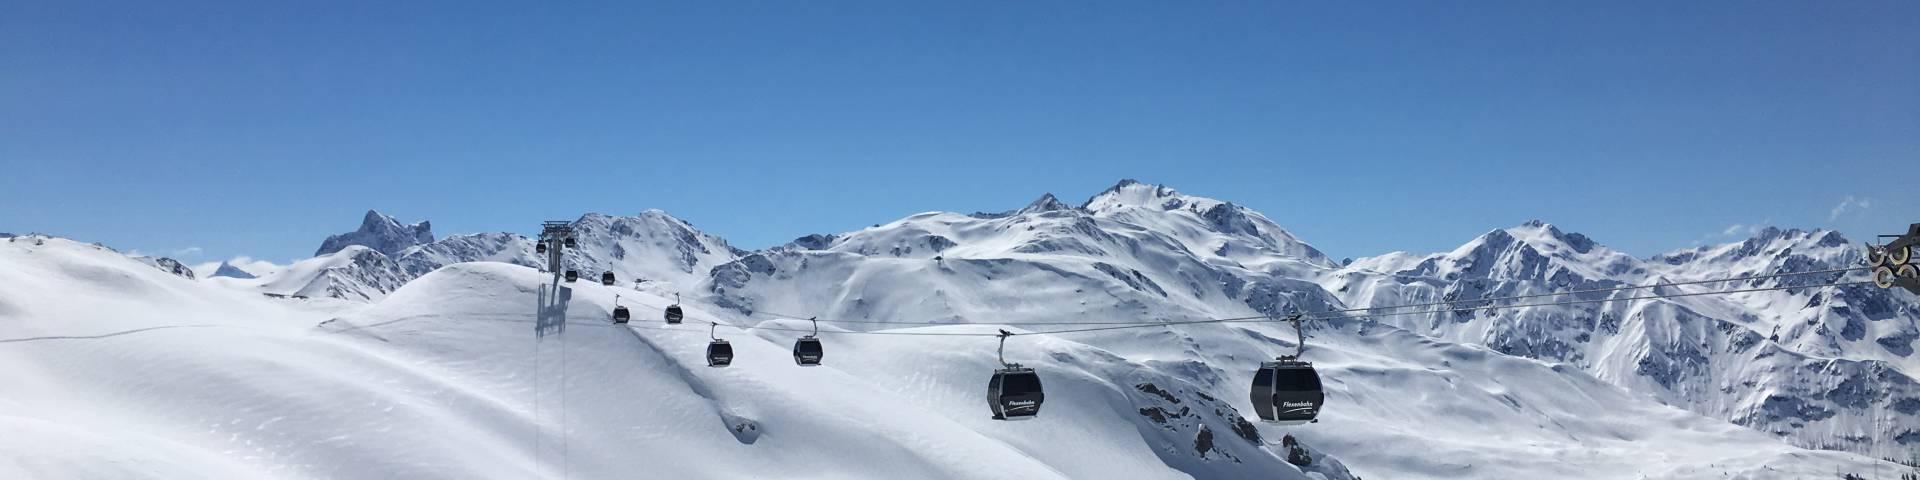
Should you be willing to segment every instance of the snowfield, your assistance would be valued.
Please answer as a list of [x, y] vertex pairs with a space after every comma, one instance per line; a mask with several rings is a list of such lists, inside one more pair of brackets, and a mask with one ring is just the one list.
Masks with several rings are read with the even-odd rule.
[[[1038, 335], [1101, 322], [1239, 317], [1458, 298], [1833, 268], [1853, 259], [1824, 232], [1769, 232], [1748, 242], [1636, 259], [1538, 222], [1495, 232], [1449, 253], [1395, 253], [1339, 265], [1262, 215], [1232, 204], [1128, 180], [1075, 208], [1046, 195], [1024, 208], [992, 214], [926, 213], [854, 232], [804, 237], [786, 246], [747, 253], [657, 210], [630, 217], [583, 215], [580, 247], [567, 261], [589, 279], [613, 270], [619, 283], [562, 283], [537, 268], [527, 237], [501, 232], [434, 239], [425, 222], [408, 225], [370, 211], [362, 230], [328, 239], [320, 256], [253, 278], [195, 278], [161, 263], [66, 239], [24, 235], [0, 244], [0, 433], [0, 478], [1260, 478], [1337, 480], [1355, 478], [1823, 478], [1908, 468], [1862, 455], [1903, 456], [1919, 438], [1913, 382], [1911, 295], [1875, 290], [1804, 289], [1488, 313], [1475, 311], [1310, 322], [1305, 357], [1319, 368], [1329, 396], [1318, 424], [1285, 427], [1249, 422], [1248, 384], [1258, 362], [1296, 350], [1294, 328], [1280, 323], [1229, 323]], [[990, 420], [984, 394], [1002, 327], [1019, 334], [1006, 341], [1006, 360], [1037, 369], [1048, 395], [1038, 418], [1020, 423]], [[819, 316], [824, 365], [795, 366], [791, 343], [814, 328], [801, 316]], [[703, 359], [709, 333], [730, 340], [737, 354], [732, 367], [709, 368]], [[659, 314], [679, 293], [688, 322], [666, 326]], [[610, 323], [616, 301], [635, 313], [631, 324]]]
[[[809, 471], [831, 476], [930, 478], [1188, 478], [1163, 463], [1127, 405], [1131, 386], [1106, 379], [1136, 368], [1086, 346], [1062, 345], [1058, 357], [1088, 356], [1091, 372], [1048, 368], [1050, 405], [1083, 404], [1091, 408], [1058, 407], [1034, 422], [1007, 423], [988, 420], [981, 392], [995, 361], [980, 340], [905, 344], [869, 339], [832, 341], [828, 366], [809, 368], [792, 365], [787, 340], [729, 333], [740, 359], [734, 368], [705, 367], [706, 329], [649, 322], [617, 327], [608, 321], [616, 290], [633, 305], [665, 306], [664, 298], [592, 284], [561, 285], [556, 301], [542, 306], [553, 277], [528, 268], [498, 263], [460, 263], [415, 280], [379, 303], [333, 319], [305, 308], [303, 300], [270, 298], [200, 285], [91, 246], [50, 238], [43, 247], [9, 243], [2, 252], [7, 285], [45, 285], [47, 292], [10, 289], [4, 297], [4, 402], [9, 430], [0, 476], [11, 478], [155, 478], [218, 476], [237, 478], [530, 478], [568, 474], [585, 478], [702, 478], [784, 477]], [[1306, 478], [1266, 449], [1222, 440], [1221, 451], [1238, 455], [1234, 469], [1193, 465], [1203, 477]], [[1174, 383], [1163, 376], [1132, 374], [1127, 378]], [[692, 307], [689, 320], [720, 320]], [[64, 318], [43, 325], [28, 318]]]

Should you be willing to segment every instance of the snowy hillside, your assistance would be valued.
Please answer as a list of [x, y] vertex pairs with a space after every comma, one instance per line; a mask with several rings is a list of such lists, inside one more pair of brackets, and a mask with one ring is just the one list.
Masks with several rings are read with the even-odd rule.
[[[829, 366], [802, 369], [786, 361], [786, 334], [765, 338], [729, 332], [743, 361], [738, 368], [711, 369], [698, 362], [706, 331], [647, 323], [616, 327], [605, 321], [617, 292], [631, 305], [661, 306], [665, 298], [582, 283], [550, 291], [551, 277], [528, 268], [496, 263], [459, 264], [421, 277], [376, 304], [333, 318], [305, 309], [302, 302], [207, 288], [107, 252], [55, 239], [40, 247], [0, 246], [0, 282], [47, 287], [0, 293], [0, 357], [7, 361], [0, 398], [9, 435], [0, 439], [0, 475], [9, 478], [531, 478], [567, 475], [583, 478], [625, 478], [638, 471], [662, 478], [783, 477], [806, 472], [899, 478], [1308, 478], [1270, 450], [1228, 435], [1231, 409], [1179, 387], [1184, 383], [1081, 344], [1047, 345], [1052, 357], [1031, 362], [1049, 370], [1050, 397], [1065, 406], [1034, 422], [1013, 424], [988, 420], [977, 396], [992, 353], [956, 341], [904, 344], [869, 338], [836, 341]], [[1220, 410], [1182, 413], [1162, 425], [1137, 414], [1138, 404], [1173, 408], [1172, 401]], [[1320, 457], [1318, 478], [1347, 478], [1330, 458]], [[1192, 443], [1198, 431], [1221, 431], [1212, 445]], [[691, 320], [725, 320], [694, 308]], [[861, 358], [914, 359], [910, 362], [860, 362]]]
[[[1129, 322], [1262, 316], [1850, 267], [1859, 255], [1837, 233], [1766, 230], [1745, 242], [1636, 258], [1540, 221], [1490, 232], [1452, 251], [1429, 255], [1395, 253], [1338, 264], [1258, 211], [1129, 179], [1073, 207], [1050, 194], [1001, 213], [922, 213], [857, 231], [803, 236], [784, 246], [749, 253], [656, 209], [629, 217], [587, 214], [572, 222], [579, 245], [564, 260], [590, 281], [555, 285], [524, 234], [488, 233], [421, 239], [396, 220], [366, 221], [338, 249], [253, 278], [175, 276], [162, 265], [76, 242], [32, 236], [0, 244], [0, 344], [0, 386], [0, 420], [23, 435], [0, 436], [0, 478], [547, 478], [793, 478], [1814, 478], [1897, 467], [1852, 452], [1901, 457], [1920, 441], [1920, 395], [1913, 382], [1916, 299], [1876, 288], [1794, 289], [1723, 295], [1312, 321], [1305, 354], [1324, 378], [1328, 399], [1319, 423], [1287, 427], [1249, 422], [1248, 384], [1258, 363], [1296, 350], [1294, 329], [1281, 323], [1220, 323], [1051, 334], [1047, 331]], [[1047, 403], [1033, 422], [991, 421], [983, 394], [1001, 328], [1021, 334], [1006, 340], [1006, 359], [1035, 368], [1046, 385]], [[1859, 275], [1833, 274], [1663, 288], [1668, 293], [1826, 283]], [[826, 351], [823, 367], [795, 367], [789, 349], [817, 315]], [[704, 366], [709, 321], [737, 350], [733, 367]], [[663, 326], [659, 310], [683, 293], [689, 323]], [[635, 312], [632, 325], [610, 324], [615, 298]], [[1581, 294], [1580, 299], [1647, 295], [1645, 290]], [[612, 287], [592, 282], [604, 270], [620, 277]]]
[[[498, 232], [455, 235], [433, 241], [424, 221], [405, 228], [395, 219], [370, 210], [359, 230], [329, 237], [321, 250], [327, 252], [272, 272], [247, 272], [225, 264], [213, 275], [218, 285], [269, 294], [335, 298], [363, 302], [377, 300], [411, 280], [447, 265], [465, 262], [499, 262], [544, 269], [544, 260], [534, 252], [534, 241], [519, 233]], [[624, 285], [643, 279], [650, 291], [671, 292], [699, 282], [714, 266], [737, 259], [741, 253], [719, 238], [699, 231], [686, 222], [658, 210], [648, 210], [632, 218], [588, 213], [572, 223], [582, 248], [567, 252], [567, 268], [579, 270], [587, 278], [597, 278], [600, 272], [613, 271]]]
[[463, 235], [453, 235], [432, 243], [412, 247], [404, 251], [397, 261], [410, 278], [424, 275], [443, 266], [464, 262], [482, 261], [508, 263], [525, 266], [537, 266], [542, 261], [534, 250], [534, 241], [518, 234], [497, 232]]
[[[1506, 354], [1567, 363], [1617, 385], [1700, 413], [1781, 435], [1799, 445], [1890, 455], [1920, 445], [1920, 387], [1912, 380], [1920, 365], [1912, 352], [1920, 306], [1911, 295], [1858, 285], [1831, 289], [1794, 289], [1647, 301], [1542, 307], [1491, 312], [1467, 308], [1437, 314], [1384, 317], [1380, 321], [1437, 338], [1482, 344]], [[1400, 254], [1359, 260], [1322, 282], [1349, 306], [1394, 305], [1837, 269], [1859, 266], [1858, 248], [1835, 232], [1767, 229], [1743, 242], [1664, 254], [1644, 261], [1611, 250], [1584, 236], [1536, 222], [1485, 234], [1451, 252], [1422, 257]], [[1863, 280], [1864, 272], [1834, 273], [1660, 289], [1670, 293], [1830, 283], [1842, 279]], [[1630, 297], [1652, 294], [1645, 290], [1582, 295], [1578, 298]]]
[[661, 288], [679, 288], [695, 284], [716, 266], [738, 259], [741, 252], [728, 245], [725, 240], [699, 231], [690, 224], [659, 210], [649, 209], [629, 218], [588, 213], [572, 223], [574, 235], [581, 248], [566, 251], [569, 268], [577, 268], [596, 277], [599, 272], [613, 271], [622, 283], [629, 284], [634, 280], [663, 284]]
[[164, 257], [142, 256], [134, 256], [133, 259], [149, 265], [169, 273], [191, 279], [196, 277], [190, 267], [176, 260]]
[[856, 232], [806, 237], [785, 247], [755, 253], [714, 270], [706, 289], [714, 302], [744, 311], [807, 312], [830, 318], [909, 319], [928, 321], [1021, 323], [1096, 318], [1177, 319], [1276, 311], [1281, 303], [1326, 306], [1332, 297], [1292, 277], [1334, 266], [1325, 256], [1261, 215], [1232, 204], [1180, 194], [1165, 187], [1125, 181], [1091, 199], [1085, 208], [1064, 208], [1048, 194], [1018, 213], [973, 216], [931, 211]]
[[[860, 320], [852, 328], [885, 328], [888, 323], [1076, 323], [1140, 319], [1185, 320], [1491, 297], [1850, 266], [1850, 257], [1806, 261], [1807, 247], [1797, 257], [1785, 246], [1772, 248], [1775, 265], [1658, 267], [1539, 222], [1488, 234], [1446, 254], [1423, 257], [1397, 253], [1340, 267], [1260, 216], [1223, 202], [1180, 194], [1166, 187], [1124, 181], [1077, 208], [1063, 208], [1050, 194], [1015, 212], [966, 215], [932, 212], [856, 232], [805, 237], [785, 247], [755, 254], [715, 270], [706, 300], [737, 311]], [[1485, 314], [1469, 309], [1437, 315], [1381, 317], [1397, 329], [1488, 347], [1505, 354], [1568, 363], [1603, 381], [1660, 402], [1778, 434], [1804, 446], [1888, 454], [1920, 440], [1912, 417], [1918, 404], [1910, 376], [1901, 370], [1799, 353], [1701, 316], [1701, 312], [1745, 312], [1746, 318], [1775, 317], [1826, 292], [1791, 290], [1720, 297], [1639, 301]], [[1854, 345], [1897, 345], [1916, 317], [1883, 307], [1860, 316], [1880, 318], [1893, 338]], [[1858, 305], [1914, 305], [1882, 290], [1850, 286], [1832, 295]], [[1841, 278], [1838, 274], [1736, 283], [1734, 288], [1819, 283]], [[1124, 355], [1166, 355], [1150, 347], [1136, 351], [1088, 340]], [[1194, 340], [1192, 350], [1216, 350], [1229, 339]], [[1230, 363], [1202, 354], [1191, 359], [1206, 364]], [[1034, 301], [1073, 298], [1072, 304]], [[1893, 349], [1867, 357], [1888, 359]]]

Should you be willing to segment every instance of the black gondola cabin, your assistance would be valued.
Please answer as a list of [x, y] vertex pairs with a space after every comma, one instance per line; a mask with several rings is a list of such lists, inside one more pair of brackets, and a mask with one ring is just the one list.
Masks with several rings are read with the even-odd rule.
[[565, 281], [570, 283], [578, 280], [578, 272], [575, 270], [567, 270], [564, 274]]
[[707, 351], [707, 357], [708, 365], [714, 367], [725, 367], [729, 365], [733, 359], [733, 349], [727, 340], [721, 339], [715, 339], [709, 345]]
[[796, 364], [803, 366], [815, 366], [820, 365], [823, 355], [823, 348], [822, 343], [815, 337], [810, 335], [797, 340], [793, 348], [793, 353]]
[[1300, 361], [1290, 357], [1283, 357], [1276, 361], [1264, 362], [1254, 376], [1250, 398], [1258, 416], [1262, 421], [1286, 425], [1295, 425], [1313, 422], [1324, 403], [1324, 394], [1319, 376], [1310, 362]]
[[622, 306], [617, 306], [613, 311], [613, 319], [615, 323], [622, 324], [628, 323], [631, 318], [629, 308]]
[[614, 284], [616, 280], [615, 274], [611, 271], [603, 272], [601, 278], [601, 282], [603, 285], [610, 286]]
[[1022, 367], [1016, 364], [1000, 369], [996, 369], [989, 383], [987, 395], [989, 405], [996, 420], [1024, 420], [1036, 417], [1044, 400], [1044, 395], [1041, 382], [1034, 370]]
[[680, 324], [684, 318], [684, 314], [680, 306], [676, 304], [666, 307], [664, 314], [664, 317], [667, 324]]

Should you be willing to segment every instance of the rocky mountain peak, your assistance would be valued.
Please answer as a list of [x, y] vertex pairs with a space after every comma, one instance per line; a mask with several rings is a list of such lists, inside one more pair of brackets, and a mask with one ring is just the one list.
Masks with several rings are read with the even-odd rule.
[[1586, 235], [1576, 232], [1565, 232], [1552, 224], [1535, 218], [1512, 228], [1490, 232], [1489, 235], [1506, 239], [1516, 239], [1538, 248], [1550, 250], [1559, 250], [1563, 247], [1577, 253], [1584, 254], [1592, 252], [1599, 244]]
[[1178, 201], [1182, 196], [1178, 191], [1162, 185], [1146, 184], [1133, 179], [1122, 179], [1113, 186], [1092, 197], [1082, 205], [1082, 209], [1098, 212], [1124, 207], [1148, 207], [1166, 210], [1179, 208], [1186, 203]]
[[243, 279], [252, 279], [257, 277], [255, 275], [228, 262], [223, 261], [209, 277], [225, 277]]
[[1074, 208], [1062, 202], [1051, 193], [1046, 193], [1026, 206], [1013, 212], [1014, 215], [1054, 211], [1069, 210]]
[[409, 247], [432, 243], [434, 239], [429, 221], [423, 221], [412, 224], [403, 224], [393, 217], [382, 214], [374, 210], [368, 210], [361, 225], [356, 231], [335, 235], [328, 237], [316, 252], [315, 257], [337, 252], [351, 245], [362, 245], [391, 256], [395, 256]]

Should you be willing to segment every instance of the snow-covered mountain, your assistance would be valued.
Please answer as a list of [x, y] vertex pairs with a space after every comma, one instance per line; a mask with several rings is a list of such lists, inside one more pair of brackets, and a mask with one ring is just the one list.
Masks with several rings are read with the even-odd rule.
[[[1049, 401], [1064, 406], [1031, 423], [1012, 424], [988, 419], [978, 398], [983, 376], [996, 364], [992, 352], [959, 339], [917, 345], [855, 336], [833, 343], [836, 363], [805, 369], [786, 362], [788, 335], [729, 335], [742, 364], [715, 370], [701, 364], [705, 330], [649, 324], [617, 327], [605, 321], [618, 293], [628, 305], [657, 310], [668, 298], [585, 282], [555, 289], [550, 276], [530, 268], [491, 262], [461, 263], [416, 279], [376, 303], [349, 311], [309, 312], [304, 303], [203, 286], [106, 252], [56, 238], [43, 245], [0, 245], [0, 282], [26, 288], [0, 290], [0, 375], [5, 435], [0, 437], [0, 478], [535, 478], [565, 476], [595, 478], [758, 478], [802, 475], [919, 478], [1351, 478], [1337, 460], [1305, 443], [1309, 475], [1286, 461], [1287, 449], [1265, 447], [1229, 404], [1178, 379], [1084, 344], [1058, 343], [1028, 363], [1049, 370]], [[689, 321], [745, 322], [743, 318], [690, 305]]]
[[[1857, 285], [1596, 304], [1547, 306], [1490, 312], [1466, 306], [1443, 313], [1381, 317], [1380, 322], [1441, 339], [1482, 344], [1502, 353], [1569, 364], [1622, 387], [1699, 413], [1778, 434], [1802, 446], [1868, 452], [1881, 443], [1901, 448], [1920, 444], [1920, 388], [1912, 379], [1920, 364], [1911, 354], [1920, 307], [1910, 295]], [[1668, 253], [1642, 260], [1609, 249], [1588, 238], [1537, 221], [1483, 235], [1450, 252], [1425, 256], [1394, 254], [1358, 260], [1322, 282], [1349, 306], [1398, 305], [1836, 269], [1859, 266], [1859, 252], [1837, 232], [1766, 229], [1742, 242]], [[1665, 293], [1819, 284], [1864, 277], [1861, 272], [1822, 274], [1658, 289]], [[1651, 295], [1654, 291], [1638, 290], [1528, 299], [1529, 303]]]
[[209, 277], [222, 277], [244, 279], [252, 279], [258, 276], [226, 261], [222, 261], [216, 268]]
[[325, 240], [315, 253], [316, 257], [334, 253], [353, 245], [361, 245], [390, 256], [395, 255], [410, 247], [434, 242], [430, 222], [424, 221], [409, 225], [400, 223], [397, 219], [370, 209], [364, 216], [361, 226], [355, 231], [331, 236]]
[[[532, 478], [543, 476], [701, 478], [824, 476], [936, 478], [1806, 478], [1872, 470], [1877, 463], [1852, 451], [1899, 457], [1916, 442], [1912, 295], [1873, 289], [1807, 289], [1482, 311], [1310, 321], [1306, 354], [1324, 377], [1329, 400], [1318, 424], [1284, 427], [1248, 422], [1247, 386], [1258, 362], [1296, 350], [1293, 328], [1277, 323], [1225, 323], [1039, 335], [1099, 322], [1245, 317], [1847, 267], [1859, 260], [1837, 233], [1768, 230], [1745, 242], [1636, 258], [1540, 221], [1493, 231], [1447, 253], [1382, 255], [1341, 265], [1257, 211], [1129, 179], [1073, 207], [1050, 194], [1001, 213], [923, 213], [852, 232], [808, 235], [782, 246], [747, 253], [656, 209], [628, 218], [587, 213], [573, 223], [580, 246], [565, 258], [588, 278], [612, 270], [621, 282], [553, 284], [525, 236], [513, 233], [457, 235], [385, 251], [355, 243], [254, 280], [177, 277], [106, 251], [59, 239], [0, 244], [0, 286], [0, 308], [0, 360], [19, 367], [0, 370], [0, 429], [0, 454], [37, 460], [0, 463], [0, 477], [331, 477]], [[980, 393], [997, 357], [991, 333], [1003, 328], [1022, 334], [1006, 340], [1006, 358], [1036, 368], [1047, 386], [1047, 406], [1034, 422], [989, 421]], [[802, 369], [788, 362], [788, 347], [820, 316], [827, 365]], [[710, 333], [732, 340], [738, 360], [726, 369], [706, 368], [700, 357]], [[657, 316], [681, 292], [690, 324], [667, 328]], [[1836, 275], [1741, 281], [1740, 287], [1824, 284]], [[628, 327], [606, 323], [616, 297], [636, 315]], [[255, 292], [353, 299], [346, 302], [265, 298]], [[1644, 296], [1641, 291], [1579, 295], [1583, 298]], [[1677, 294], [1721, 285], [1663, 288]], [[850, 335], [867, 329], [914, 335]]]
[[[498, 262], [545, 269], [544, 258], [536, 253], [533, 239], [517, 233], [500, 232], [454, 235], [433, 241], [425, 220], [406, 228], [394, 219], [370, 210], [358, 231], [329, 237], [321, 249], [324, 253], [280, 271], [263, 274], [253, 281], [222, 281], [224, 285], [280, 295], [318, 296], [357, 301], [375, 301], [411, 280], [445, 266], [465, 262]], [[584, 215], [572, 223], [579, 248], [569, 250], [565, 258], [567, 268], [580, 270], [585, 277], [597, 279], [599, 272], [613, 271], [623, 284], [643, 279], [651, 291], [673, 291], [699, 282], [713, 267], [737, 259], [742, 252], [727, 245], [723, 239], [699, 231], [686, 222], [658, 210], [647, 210], [635, 216]], [[253, 278], [218, 274], [242, 279]]]
[[410, 278], [422, 276], [444, 266], [464, 262], [477, 262], [481, 261], [507, 263], [531, 267], [542, 266], [545, 260], [535, 253], [534, 241], [520, 234], [501, 232], [489, 232], [449, 236], [432, 243], [411, 247], [401, 253], [397, 261]]
[[621, 283], [628, 284], [635, 280], [643, 280], [665, 291], [687, 287], [700, 282], [715, 266], [734, 261], [744, 253], [728, 245], [724, 239], [702, 232], [686, 222], [657, 209], [649, 209], [636, 216], [627, 217], [587, 214], [572, 222], [573, 234], [580, 248], [566, 250], [565, 260], [569, 266], [596, 277], [599, 272], [613, 271]]
[[[1226, 202], [1181, 194], [1169, 188], [1125, 180], [1076, 208], [1064, 208], [1049, 194], [1023, 208], [996, 214], [925, 213], [855, 232], [804, 237], [783, 247], [746, 256], [713, 272], [704, 300], [739, 311], [877, 322], [851, 328], [885, 328], [888, 322], [1007, 323], [1216, 318], [1506, 296], [1847, 267], [1858, 260], [1837, 233], [1767, 230], [1747, 242], [1643, 260], [1608, 249], [1587, 237], [1538, 222], [1491, 232], [1451, 252], [1425, 256], [1397, 253], [1338, 265], [1259, 214]], [[1920, 393], [1913, 385], [1914, 300], [1897, 293], [1859, 286], [1526, 309], [1489, 313], [1469, 308], [1437, 314], [1381, 317], [1385, 325], [1449, 341], [1485, 345], [1503, 354], [1566, 363], [1600, 380], [1664, 403], [1772, 433], [1803, 446], [1876, 453], [1920, 443]], [[1659, 290], [1665, 292], [1827, 283], [1843, 277], [1833, 274]], [[1222, 359], [1198, 353], [1189, 360], [1217, 365]], [[1103, 345], [1124, 355], [1153, 353]], [[1626, 291], [1613, 297], [1648, 295], [1649, 291]], [[1787, 334], [1778, 340], [1768, 335], [1777, 326]], [[1075, 299], [1066, 305], [1033, 299]]]
[[278, 296], [316, 298], [331, 298], [361, 302], [377, 301], [412, 279], [391, 259], [380, 252], [361, 245], [348, 245], [341, 250], [294, 263], [283, 269], [259, 276], [230, 276], [216, 275], [206, 278], [210, 283], [224, 287]]
[[[1008, 214], [975, 215], [929, 212], [854, 232], [804, 237], [783, 247], [755, 253], [714, 270], [705, 289], [716, 303], [746, 311], [815, 312], [824, 317], [969, 322], [1026, 322], [1068, 318], [1186, 318], [1279, 311], [1283, 305], [1325, 306], [1333, 298], [1295, 277], [1335, 266], [1321, 253], [1258, 213], [1235, 205], [1128, 180], [1094, 197], [1082, 208], [1063, 208], [1049, 195]], [[1071, 310], [1031, 298], [1075, 298]], [[983, 289], [977, 286], [988, 281], [1021, 288]]]
[[190, 267], [174, 259], [165, 257], [145, 256], [132, 256], [133, 259], [147, 264], [163, 271], [189, 279], [196, 278]]

